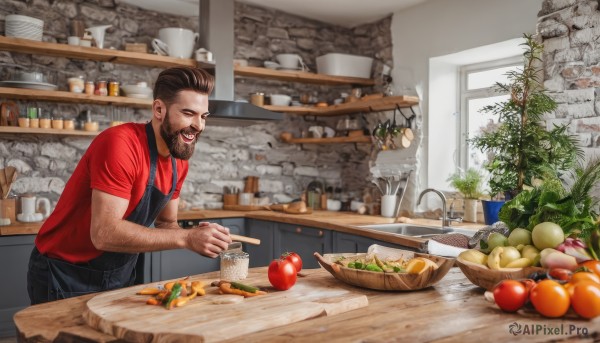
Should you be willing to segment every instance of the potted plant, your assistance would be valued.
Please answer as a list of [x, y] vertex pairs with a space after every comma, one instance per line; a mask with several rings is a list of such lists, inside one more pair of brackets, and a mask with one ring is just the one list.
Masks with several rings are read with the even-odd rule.
[[492, 200], [500, 194], [505, 194], [507, 199], [515, 196], [525, 189], [531, 187], [534, 180], [540, 179], [549, 173], [559, 176], [574, 166], [578, 157], [584, 155], [578, 146], [576, 137], [568, 134], [566, 125], [555, 126], [551, 129], [546, 129], [543, 119], [544, 115], [554, 111], [557, 106], [555, 101], [546, 94], [540, 81], [543, 77], [543, 70], [538, 68], [543, 47], [530, 36], [525, 34], [524, 66], [522, 70], [507, 72], [508, 84], [496, 83], [499, 90], [510, 95], [508, 100], [484, 107], [481, 111], [498, 115], [499, 122], [495, 129], [482, 132], [479, 136], [470, 139], [469, 143], [488, 155], [488, 160], [484, 165], [489, 174], [489, 185]]
[[464, 199], [464, 213], [463, 220], [469, 222], [477, 222], [477, 204], [478, 200], [481, 195], [481, 188], [483, 180], [483, 176], [476, 168], [470, 168], [465, 171], [460, 170], [450, 176], [447, 181], [449, 181], [451, 186], [459, 191], [462, 195]]

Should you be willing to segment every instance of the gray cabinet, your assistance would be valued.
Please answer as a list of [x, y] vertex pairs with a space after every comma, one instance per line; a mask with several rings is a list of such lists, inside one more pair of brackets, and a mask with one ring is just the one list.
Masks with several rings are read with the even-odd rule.
[[362, 236], [356, 235], [340, 232], [333, 232], [333, 253], [362, 253], [367, 252], [369, 246], [376, 244], [389, 247], [402, 249], [405, 250], [416, 251], [416, 249], [391, 243], [375, 239]]
[[29, 258], [34, 245], [35, 235], [20, 235], [16, 236], [6, 236], [0, 237], [0, 261], [2, 261], [2, 282], [0, 282], [0, 337], [14, 336], [15, 330], [13, 319], [14, 314], [20, 310], [30, 305], [30, 302], [27, 291], [27, 274]]
[[[176, 249], [150, 253], [150, 270], [151, 276], [149, 281], [157, 281], [177, 278], [214, 271], [220, 270], [220, 262], [219, 258], [211, 258], [202, 256], [194, 252], [184, 249]], [[245, 235], [244, 224], [244, 218], [228, 218], [226, 219], [210, 219], [190, 220], [180, 221], [179, 224], [184, 228], [189, 228], [197, 224], [202, 221], [207, 221], [216, 223], [228, 227], [231, 233], [241, 235]]]
[[246, 245], [244, 249], [250, 256], [250, 267], [255, 267], [268, 266], [275, 256], [274, 249], [274, 231], [275, 233], [277, 223], [273, 222], [253, 219], [246, 219], [246, 236], [262, 240], [260, 245]]
[[299, 254], [303, 262], [303, 268], [319, 268], [319, 265], [314, 256], [314, 252], [318, 252], [321, 254], [330, 253], [332, 250], [332, 232], [329, 230], [284, 223], [278, 223], [277, 228], [274, 233], [274, 251], [276, 258], [286, 251], [295, 252]]

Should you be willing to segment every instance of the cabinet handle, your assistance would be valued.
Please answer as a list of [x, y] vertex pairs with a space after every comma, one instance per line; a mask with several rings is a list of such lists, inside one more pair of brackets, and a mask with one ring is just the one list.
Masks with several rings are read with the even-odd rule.
[[302, 228], [301, 227], [297, 227], [296, 229], [296, 233], [302, 233]]
[[318, 236], [321, 237], [323, 237], [324, 233], [322, 230], [319, 230]]

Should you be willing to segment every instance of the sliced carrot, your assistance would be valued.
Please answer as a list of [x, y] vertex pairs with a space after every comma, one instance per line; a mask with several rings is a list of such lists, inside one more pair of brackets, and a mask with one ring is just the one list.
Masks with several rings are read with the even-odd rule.
[[146, 304], [151, 305], [159, 305], [160, 303], [160, 301], [158, 299], [154, 298], [149, 298], [146, 302]]
[[160, 293], [162, 291], [157, 288], [144, 288], [136, 293], [136, 294], [141, 295], [156, 295]]

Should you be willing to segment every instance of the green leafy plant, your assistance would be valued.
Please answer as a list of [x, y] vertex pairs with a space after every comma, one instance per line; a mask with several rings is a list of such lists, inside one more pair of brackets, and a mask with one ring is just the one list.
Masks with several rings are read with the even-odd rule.
[[543, 46], [535, 41], [531, 36], [525, 35], [524, 65], [522, 70], [507, 72], [508, 84], [496, 83], [499, 90], [510, 95], [509, 99], [483, 108], [483, 112], [498, 115], [499, 124], [496, 130], [485, 131], [480, 135], [469, 140], [470, 144], [479, 149], [490, 157], [484, 168], [490, 173], [489, 185], [492, 197], [500, 193], [507, 192], [514, 196], [522, 191], [535, 180], [550, 172], [558, 176], [575, 165], [578, 157], [583, 157], [583, 152], [578, 146], [576, 136], [567, 134], [567, 126], [555, 126], [550, 130], [546, 130], [542, 120], [544, 115], [556, 109], [556, 102], [544, 93], [543, 87], [539, 80], [543, 71], [537, 68]]
[[453, 174], [447, 179], [452, 187], [456, 189], [462, 194], [465, 199], [478, 199], [481, 195], [481, 188], [483, 181], [483, 175], [476, 168], [470, 168], [465, 171], [459, 171]]
[[505, 223], [511, 230], [517, 227], [525, 228], [532, 230], [539, 223], [549, 221], [559, 224], [566, 235], [573, 235], [583, 238], [588, 238], [596, 227], [598, 199], [593, 196], [593, 191], [600, 179], [600, 158], [589, 162], [585, 167], [579, 166], [572, 169], [568, 180], [564, 182], [548, 173], [542, 183], [530, 190], [522, 192], [503, 206], [499, 214], [499, 219]]

